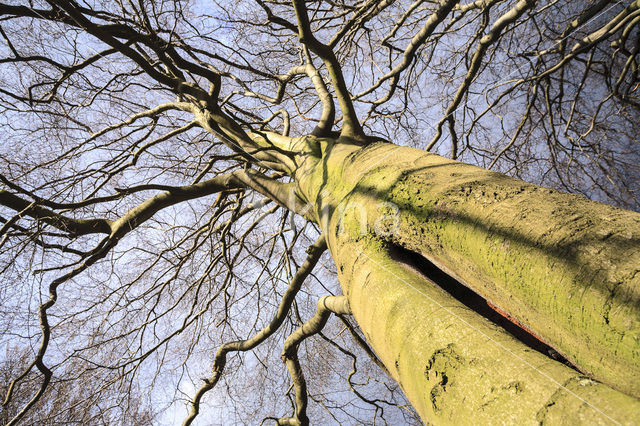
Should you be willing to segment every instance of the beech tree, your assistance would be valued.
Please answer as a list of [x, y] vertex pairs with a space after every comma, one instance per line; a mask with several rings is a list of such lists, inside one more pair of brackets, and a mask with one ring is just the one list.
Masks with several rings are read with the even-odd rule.
[[[627, 423], [640, 422], [640, 228], [639, 67], [640, 1], [429, 0], [401, 3], [392, 0], [84, 1], [0, 2], [2, 130], [0, 177], [2, 343], [27, 354], [29, 361], [7, 383], [3, 405], [9, 425], [86, 405], [94, 417], [102, 394], [117, 402], [137, 388], [155, 409], [175, 401], [186, 425], [214, 410], [221, 416], [240, 415], [243, 422], [274, 421], [278, 424], [382, 421], [440, 423], [533, 423], [589, 421]], [[68, 408], [46, 407], [47, 391], [71, 392], [73, 383], [92, 383], [85, 395], [68, 397]], [[122, 408], [120, 416], [143, 414], [140, 423], [152, 421], [150, 411]], [[341, 381], [354, 396], [332, 395]]]

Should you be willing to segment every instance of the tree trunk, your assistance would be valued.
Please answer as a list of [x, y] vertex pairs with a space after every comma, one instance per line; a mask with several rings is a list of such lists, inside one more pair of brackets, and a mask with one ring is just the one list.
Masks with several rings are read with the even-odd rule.
[[[340, 282], [354, 316], [368, 340], [425, 421], [518, 422], [530, 423], [563, 420], [640, 422], [640, 296], [640, 214], [589, 201], [581, 197], [540, 187], [418, 150], [384, 143], [361, 146], [318, 139], [313, 141], [322, 157], [310, 155], [296, 174], [299, 195], [312, 204], [338, 269]], [[534, 332], [582, 370], [582, 374], [526, 346], [499, 327], [441, 289], [422, 259], [426, 259]]]

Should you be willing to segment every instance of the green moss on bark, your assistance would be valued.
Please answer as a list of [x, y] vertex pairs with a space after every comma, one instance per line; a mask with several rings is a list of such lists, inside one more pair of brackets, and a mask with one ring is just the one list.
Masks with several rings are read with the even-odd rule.
[[[516, 180], [495, 173], [408, 148], [381, 143], [364, 148], [342, 143], [323, 151], [323, 158], [307, 164], [296, 176], [302, 197], [314, 202], [315, 214], [327, 237], [329, 247], [338, 267], [341, 282], [356, 318], [370, 342], [424, 418], [454, 421], [464, 415], [477, 416], [479, 412], [508, 421], [525, 419], [533, 422], [556, 392], [581, 375], [526, 348], [434, 286], [419, 273], [393, 260], [385, 249], [391, 243], [419, 253], [520, 321], [592, 376], [630, 394], [640, 396], [640, 272], [640, 215]], [[598, 383], [585, 394], [605, 406], [610, 397], [623, 404], [598, 414], [628, 420], [620, 411], [625, 407], [639, 414], [638, 402]], [[446, 348], [457, 355], [436, 374], [424, 374], [433, 355]], [[377, 220], [390, 209], [379, 207], [382, 201], [398, 206], [397, 223], [381, 223]], [[567, 401], [566, 412], [578, 415], [575, 407]]]

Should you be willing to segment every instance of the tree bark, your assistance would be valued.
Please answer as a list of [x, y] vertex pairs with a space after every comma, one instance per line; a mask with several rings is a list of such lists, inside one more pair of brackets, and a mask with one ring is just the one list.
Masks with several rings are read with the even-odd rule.
[[[452, 422], [467, 418], [475, 422], [538, 422], [576, 420], [629, 423], [640, 422], [640, 297], [640, 214], [589, 201], [581, 197], [544, 188], [418, 150], [385, 143], [364, 146], [318, 138], [305, 143], [322, 156], [308, 154], [295, 176], [299, 195], [312, 205], [338, 269], [339, 279], [354, 316], [368, 340], [425, 421]], [[417, 256], [424, 257], [524, 325], [581, 369], [581, 373], [530, 348], [441, 289], [413, 259]]]

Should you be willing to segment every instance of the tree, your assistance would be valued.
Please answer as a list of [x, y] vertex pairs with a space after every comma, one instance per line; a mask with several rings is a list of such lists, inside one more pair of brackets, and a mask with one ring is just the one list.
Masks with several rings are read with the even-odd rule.
[[[532, 0], [416, 1], [409, 6], [388, 0], [358, 2], [253, 0], [236, 2], [14, 2], [0, 5], [3, 128], [1, 189], [4, 286], [1, 293], [6, 341], [34, 347], [32, 362], [9, 384], [4, 406], [16, 399], [13, 390], [37, 371], [41, 383], [9, 423], [15, 424], [43, 399], [56, 370], [78, 364], [81, 376], [97, 370], [118, 373], [126, 391], [134, 380], [173, 386], [178, 399], [184, 378], [205, 355], [214, 368], [189, 396], [188, 424], [199, 414], [203, 398], [236, 378], [228, 363], [246, 363], [257, 381], [292, 396], [292, 414], [271, 413], [279, 424], [307, 424], [313, 405], [325, 407], [334, 420], [355, 414], [307, 387], [308, 363], [316, 362], [313, 377], [340, 362], [330, 356], [314, 361], [316, 333], [351, 362], [359, 352], [396, 380], [424, 422], [452, 422], [458, 420], [544, 422], [568, 418], [637, 422], [640, 375], [640, 247], [638, 122], [638, 29], [640, 1], [536, 2]], [[392, 384], [373, 385], [385, 398], [365, 396], [349, 374], [348, 386], [378, 415], [402, 401]], [[336, 267], [343, 295], [328, 286], [313, 272], [327, 246]], [[291, 377], [291, 387], [271, 373], [269, 354], [280, 354]], [[330, 338], [321, 333], [333, 312], [345, 325]], [[560, 353], [573, 368], [531, 347]], [[533, 335], [550, 345], [524, 344]], [[517, 325], [511, 326], [491, 312], [496, 311]], [[309, 314], [311, 300], [318, 302], [315, 314]], [[347, 329], [355, 344], [342, 341]]]
[[[141, 396], [139, 391], [121, 395], [112, 391], [108, 393], [112, 396], [121, 396], [122, 398], [105, 398], [103, 387], [110, 387], [119, 382], [113, 373], [111, 377], [99, 377], [99, 372], [91, 376], [82, 376], [79, 381], [74, 372], [82, 369], [72, 365], [69, 371], [64, 371], [52, 382], [51, 388], [30, 412], [21, 420], [25, 424], [123, 424], [152, 425], [154, 416], [146, 400]], [[33, 372], [17, 384], [14, 390], [15, 397], [0, 409], [0, 418], [3, 424], [8, 423], [28, 401], [40, 386], [39, 375]], [[15, 348], [10, 348], [5, 355], [0, 371], [2, 375], [2, 395], [6, 394], [8, 386], [15, 377], [22, 373], [29, 362], [33, 354], [17, 352]]]

